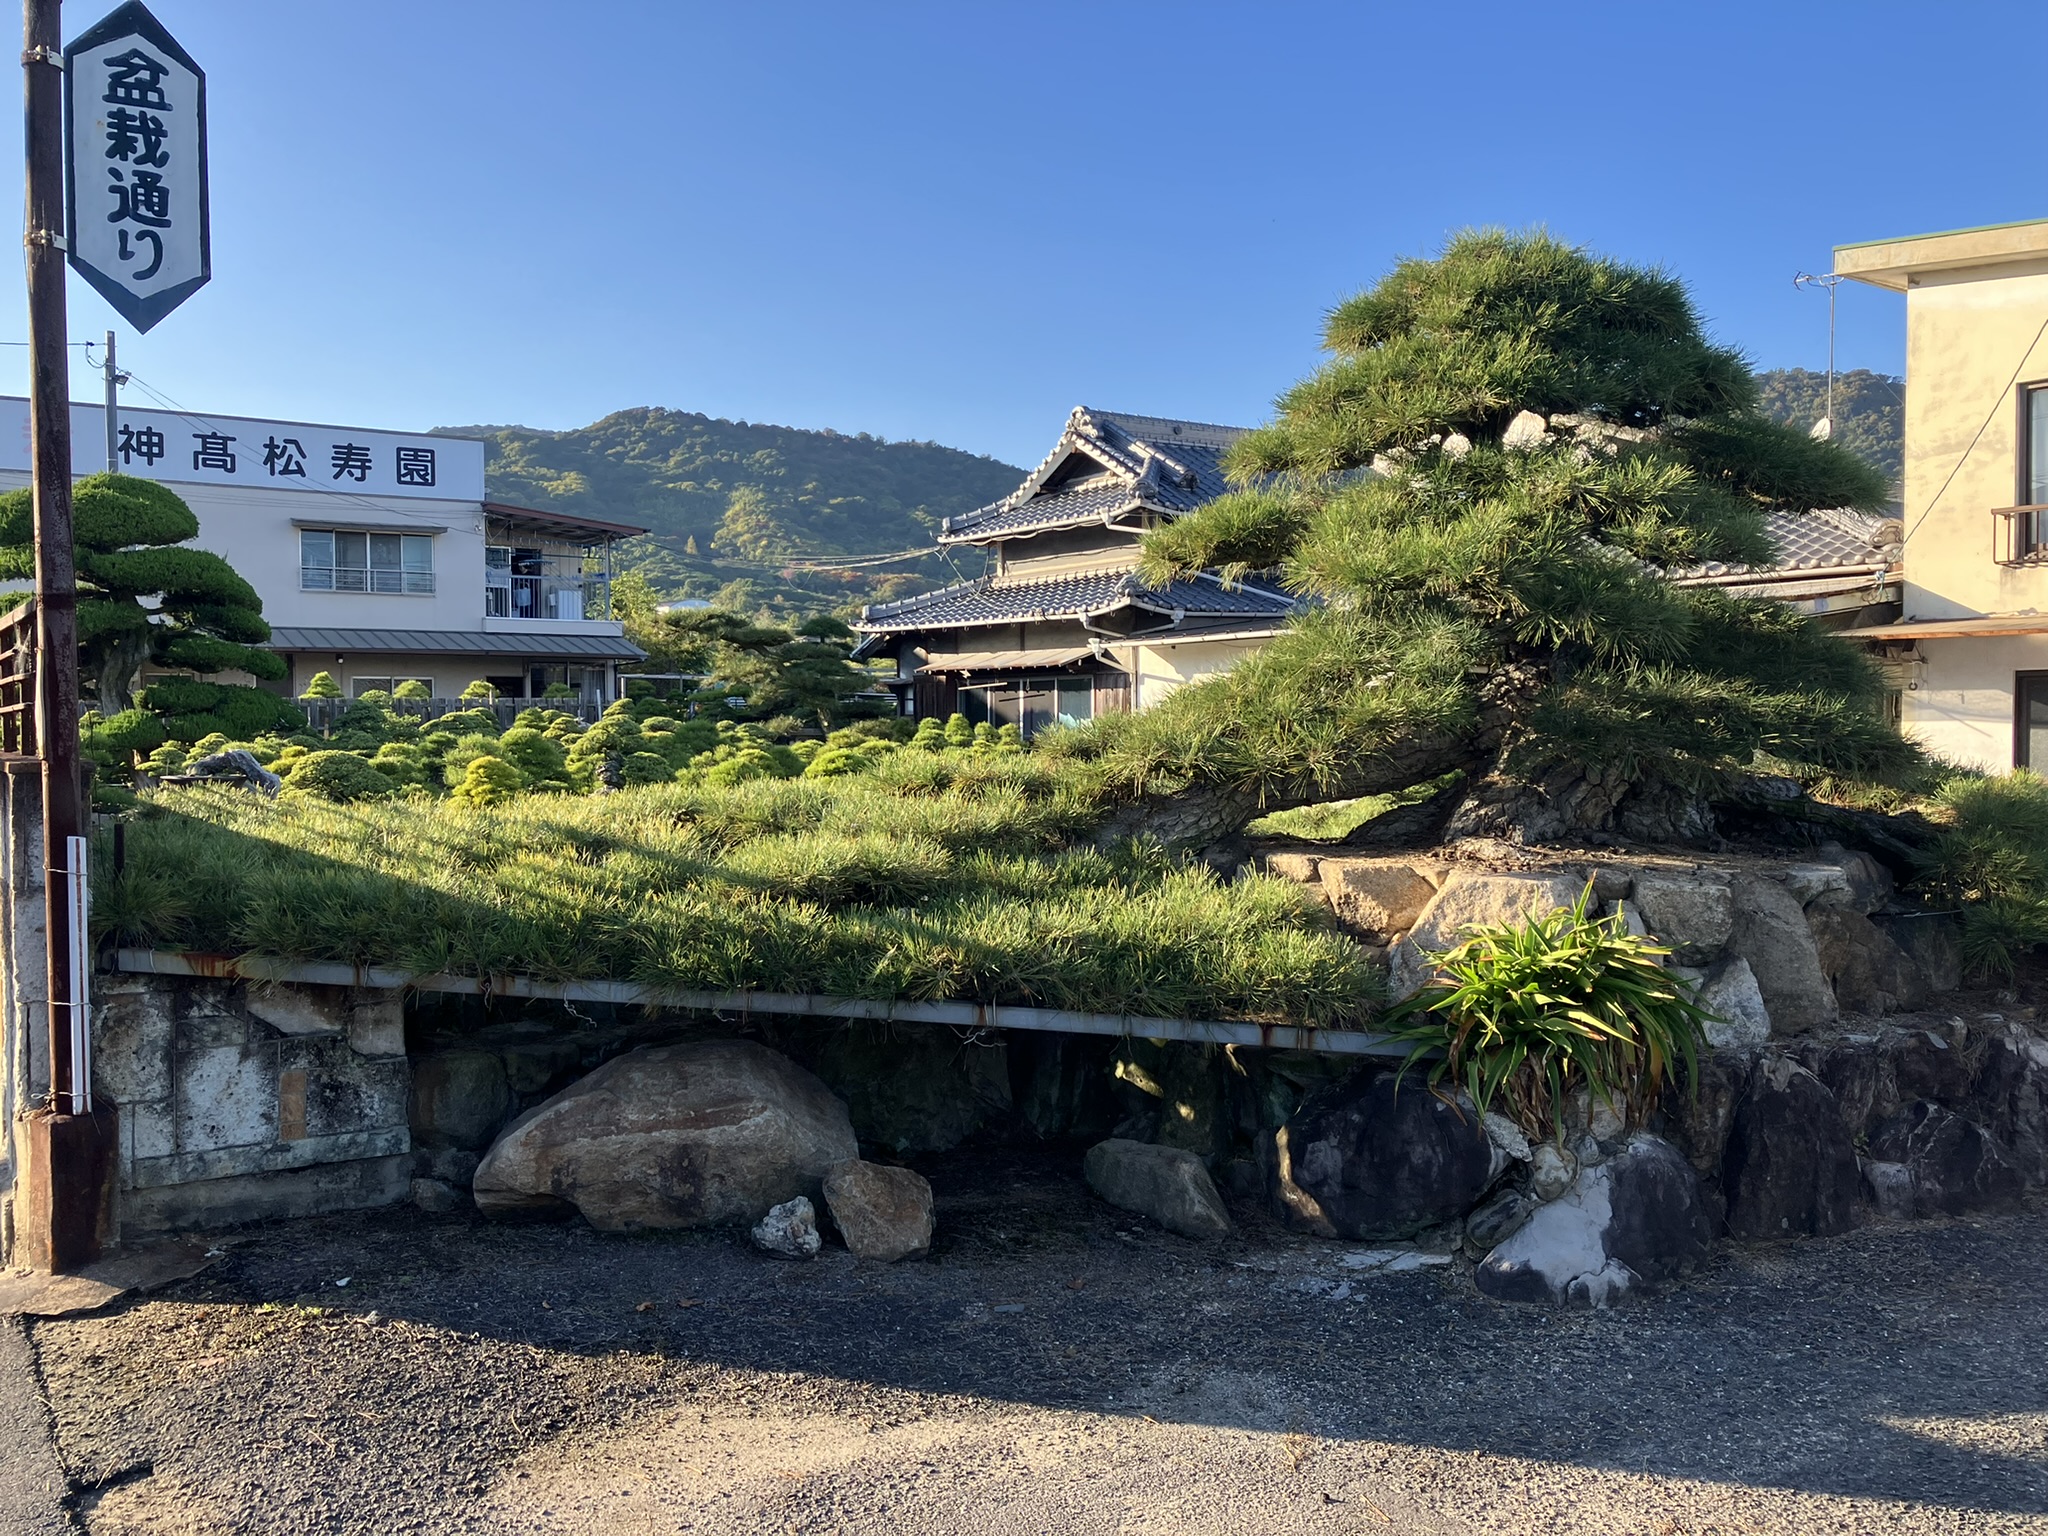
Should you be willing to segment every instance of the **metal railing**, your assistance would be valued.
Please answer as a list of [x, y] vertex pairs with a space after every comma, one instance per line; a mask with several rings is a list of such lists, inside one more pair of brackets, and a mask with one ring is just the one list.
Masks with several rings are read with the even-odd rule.
[[1993, 561], [2002, 566], [2048, 565], [2048, 503], [1993, 509]]
[[37, 754], [36, 709], [36, 648], [37, 630], [35, 602], [24, 602], [0, 616], [0, 753], [30, 756]]
[[495, 572], [487, 574], [485, 616], [499, 618], [576, 620], [609, 618], [609, 583], [601, 576], [558, 576], [521, 574], [505, 577]]
[[397, 595], [432, 595], [436, 590], [434, 573], [430, 570], [376, 567], [301, 565], [301, 589], [307, 591], [323, 591]]

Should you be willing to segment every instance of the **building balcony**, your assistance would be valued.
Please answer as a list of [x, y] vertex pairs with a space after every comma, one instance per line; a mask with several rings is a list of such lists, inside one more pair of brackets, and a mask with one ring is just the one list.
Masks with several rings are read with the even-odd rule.
[[1993, 561], [2001, 567], [2048, 566], [2048, 504], [2031, 504], [1993, 510]]
[[610, 619], [609, 582], [604, 576], [580, 573], [556, 574], [510, 572], [493, 568], [486, 571], [484, 617], [491, 619], [577, 621]]

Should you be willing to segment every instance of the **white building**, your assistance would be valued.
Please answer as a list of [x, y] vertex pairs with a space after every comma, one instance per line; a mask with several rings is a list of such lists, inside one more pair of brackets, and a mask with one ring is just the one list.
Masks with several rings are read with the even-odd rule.
[[[552, 684], [566, 684], [591, 703], [617, 697], [619, 671], [644, 658], [610, 613], [612, 545], [645, 529], [493, 503], [485, 494], [485, 444], [474, 439], [122, 407], [117, 418], [120, 470], [165, 482], [190, 506], [200, 523], [197, 545], [221, 555], [257, 590], [273, 632], [271, 644], [291, 665], [285, 688], [296, 697], [318, 671], [330, 672], [350, 696], [419, 678], [436, 697], [451, 698], [481, 677], [509, 698], [538, 697]], [[0, 397], [0, 490], [29, 484], [28, 406], [24, 398]], [[106, 468], [104, 411], [100, 406], [72, 405], [74, 473], [82, 477]]]

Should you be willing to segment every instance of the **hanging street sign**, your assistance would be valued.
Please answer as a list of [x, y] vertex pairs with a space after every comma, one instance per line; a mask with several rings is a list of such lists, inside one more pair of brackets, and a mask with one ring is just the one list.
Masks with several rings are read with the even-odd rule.
[[137, 330], [146, 332], [210, 279], [210, 253], [204, 72], [139, 0], [129, 0], [64, 48], [69, 263]]

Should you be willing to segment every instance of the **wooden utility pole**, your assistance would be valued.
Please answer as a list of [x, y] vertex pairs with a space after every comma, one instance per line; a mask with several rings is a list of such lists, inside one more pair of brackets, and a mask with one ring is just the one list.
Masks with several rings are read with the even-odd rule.
[[20, 1230], [31, 1266], [61, 1271], [80, 1267], [97, 1257], [103, 1233], [112, 1128], [92, 1111], [88, 1063], [82, 1059], [83, 1007], [73, 878], [84, 826], [78, 750], [77, 604], [74, 562], [66, 295], [64, 117], [61, 0], [24, 0], [24, 53], [26, 181], [26, 256], [31, 375], [30, 412], [37, 621], [37, 740], [41, 762], [51, 1105], [30, 1121], [26, 1222]]

